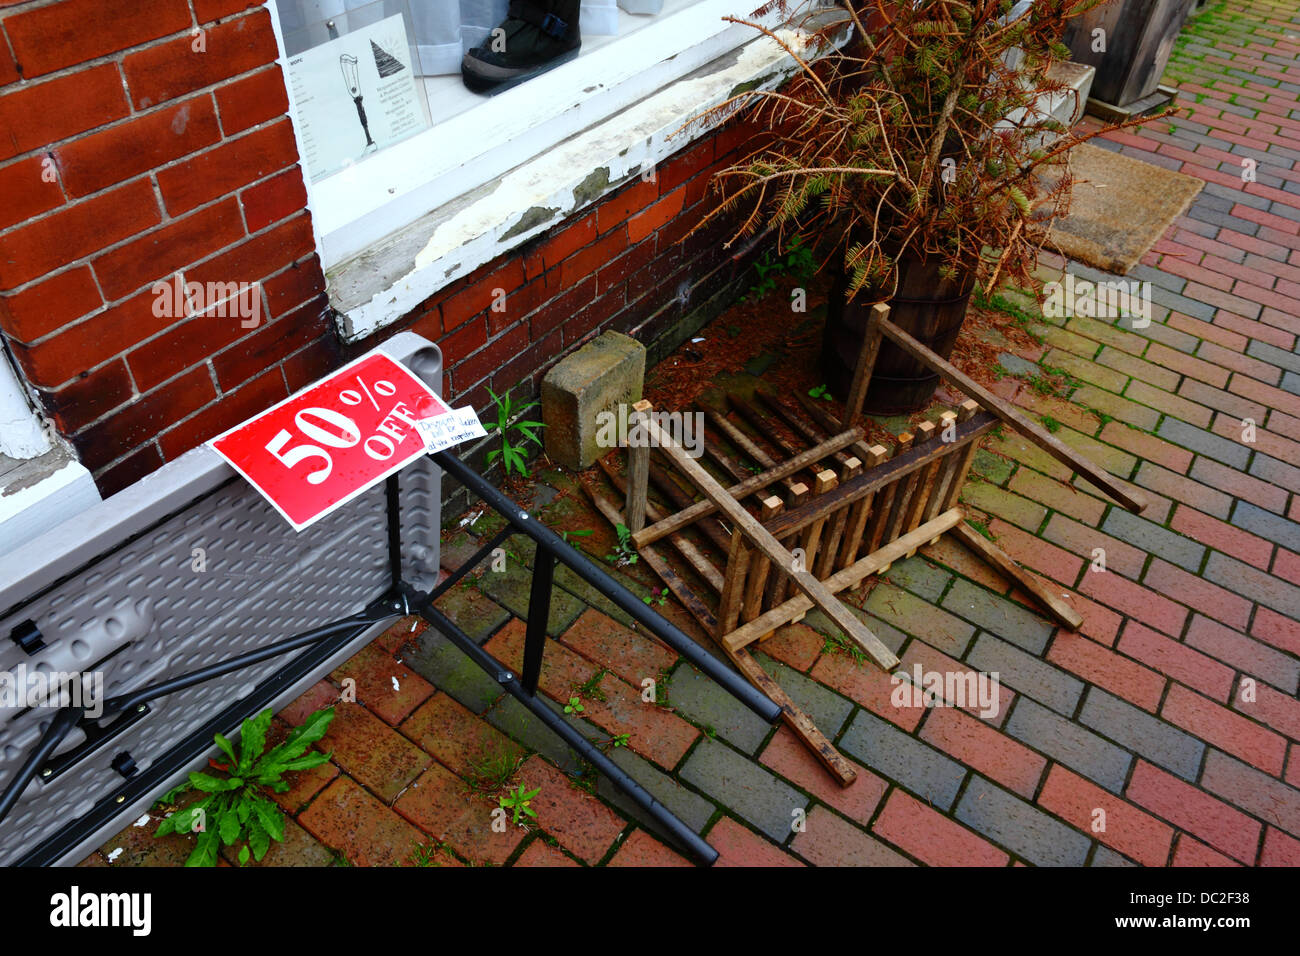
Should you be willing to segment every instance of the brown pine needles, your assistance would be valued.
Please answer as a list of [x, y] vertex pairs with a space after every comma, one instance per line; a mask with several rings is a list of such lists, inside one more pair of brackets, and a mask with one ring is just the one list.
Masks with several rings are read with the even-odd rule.
[[745, 90], [690, 121], [710, 126], [749, 106], [747, 122], [763, 131], [766, 139], [741, 161], [714, 175], [723, 199], [695, 228], [742, 207], [748, 211], [727, 245], [765, 228], [777, 231], [781, 245], [797, 234], [847, 273], [850, 299], [865, 288], [874, 299], [888, 299], [896, 288], [900, 260], [941, 261], [942, 278], [972, 277], [992, 287], [1000, 277], [1029, 290], [1038, 287], [1032, 276], [1054, 221], [1068, 213], [1072, 186], [1068, 160], [1072, 147], [1104, 133], [1159, 119], [1172, 111], [1086, 131], [1068, 131], [1042, 104], [1075, 94], [1048, 74], [1053, 64], [1070, 57], [1061, 40], [1067, 21], [1104, 0], [1039, 0], [1021, 12], [1011, 0], [860, 0], [790, 10], [785, 0], [774, 0], [755, 15], [780, 12], [794, 32], [736, 18], [781, 46], [794, 62], [794, 75], [778, 90]]

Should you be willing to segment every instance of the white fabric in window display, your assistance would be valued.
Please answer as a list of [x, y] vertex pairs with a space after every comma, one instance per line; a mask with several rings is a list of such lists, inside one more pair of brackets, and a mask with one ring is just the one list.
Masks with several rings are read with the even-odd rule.
[[618, 0], [617, 6], [629, 13], [653, 15], [661, 12], [663, 5], [663, 0]]
[[[506, 17], [509, 0], [276, 0], [287, 51], [291, 55], [363, 26], [380, 21], [397, 13], [408, 13], [419, 76], [459, 74], [464, 53], [484, 40]], [[618, 35], [618, 0], [582, 0], [580, 25], [582, 36]], [[662, 0], [620, 0], [629, 12], [655, 13], [662, 5]]]
[[375, 23], [395, 14], [407, 12], [407, 0], [277, 0], [277, 8], [284, 36], [287, 53], [291, 55], [336, 38], [358, 28]]
[[581, 5], [580, 24], [582, 36], [611, 35], [618, 35], [618, 10], [615, 0], [584, 0]]

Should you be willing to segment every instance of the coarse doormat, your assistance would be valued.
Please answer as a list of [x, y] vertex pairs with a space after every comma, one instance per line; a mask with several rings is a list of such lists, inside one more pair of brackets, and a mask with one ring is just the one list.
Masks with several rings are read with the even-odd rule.
[[1085, 143], [1072, 149], [1071, 164], [1074, 176], [1073, 199], [1070, 214], [1056, 221], [1048, 242], [1064, 255], [1112, 274], [1127, 274], [1179, 216], [1186, 211], [1203, 186], [1202, 180]]

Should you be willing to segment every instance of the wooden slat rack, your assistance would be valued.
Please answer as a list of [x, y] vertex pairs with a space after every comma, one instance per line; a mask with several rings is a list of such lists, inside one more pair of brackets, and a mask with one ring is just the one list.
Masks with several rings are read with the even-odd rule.
[[[844, 787], [856, 779], [853, 767], [753, 658], [749, 648], [817, 607], [878, 666], [891, 671], [899, 660], [838, 596], [950, 531], [1041, 603], [1052, 619], [1075, 630], [1082, 619], [1067, 602], [967, 524], [959, 499], [981, 438], [1001, 421], [1027, 437], [1129, 509], [1140, 512], [1147, 502], [1138, 490], [1121, 483], [926, 348], [888, 320], [888, 307], [877, 305], [869, 322], [842, 424], [816, 403], [802, 399], [798, 410], [759, 390], [752, 401], [728, 395], [728, 405], [753, 431], [752, 435], [715, 410], [706, 414], [713, 427], [703, 446], [704, 455], [732, 482], [727, 488], [659, 426], [647, 401], [634, 406], [631, 421], [650, 441], [628, 448], [626, 479], [604, 460], [601, 465], [625, 499], [624, 510], [594, 491], [591, 497], [610, 522], [627, 524], [637, 551], [742, 673], [781, 707], [784, 720]], [[889, 338], [971, 398], [897, 437], [893, 450], [866, 442], [860, 425], [862, 404], [883, 337]], [[672, 567], [657, 546], [666, 539], [717, 598], [711, 605]], [[690, 528], [727, 559], [720, 567], [685, 532]], [[651, 483], [679, 510], [667, 515], [647, 497]], [[810, 444], [803, 450], [781, 434], [783, 430]], [[742, 463], [746, 457], [761, 469], [756, 475]]]

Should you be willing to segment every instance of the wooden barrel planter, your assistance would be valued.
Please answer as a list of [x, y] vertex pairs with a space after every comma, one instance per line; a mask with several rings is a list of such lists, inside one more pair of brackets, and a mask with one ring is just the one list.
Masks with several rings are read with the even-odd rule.
[[[938, 274], [943, 262], [903, 261], [898, 292], [889, 302], [892, 321], [946, 360], [951, 354], [962, 326], [974, 285], [973, 275], [945, 281]], [[834, 280], [829, 301], [821, 358], [822, 373], [833, 396], [847, 398], [868, 317], [875, 299], [862, 292], [852, 301], [846, 301], [847, 277], [841, 274]], [[926, 407], [939, 384], [941, 378], [887, 340], [882, 344], [863, 409], [872, 414], [910, 413]]]

